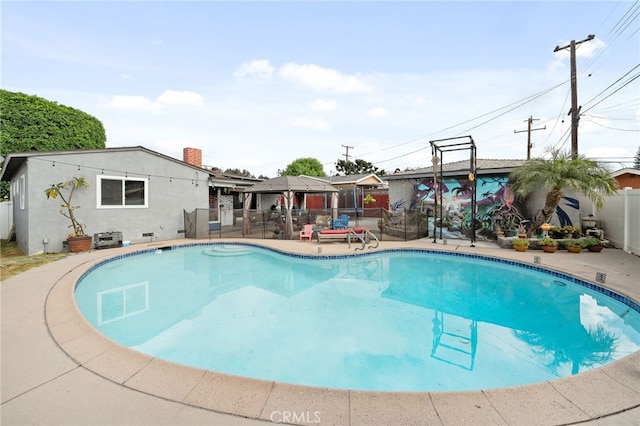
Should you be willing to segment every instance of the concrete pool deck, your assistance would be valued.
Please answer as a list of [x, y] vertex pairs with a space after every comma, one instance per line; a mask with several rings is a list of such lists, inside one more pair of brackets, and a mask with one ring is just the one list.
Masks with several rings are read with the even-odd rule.
[[[161, 424], [254, 425], [274, 422], [337, 425], [556, 425], [582, 423], [593, 425], [640, 425], [640, 351], [603, 367], [573, 376], [526, 386], [465, 392], [426, 392], [422, 393], [368, 392], [305, 387], [243, 378], [178, 365], [135, 352], [114, 343], [94, 330], [80, 315], [73, 300], [73, 286], [83, 272], [102, 259], [129, 252], [156, 247], [207, 241], [180, 240], [74, 254], [63, 259], [23, 273], [1, 283], [2, 332], [1, 361], [1, 425], [116, 425]], [[381, 242], [379, 249], [415, 248], [465, 252], [533, 263], [534, 256], [539, 256], [542, 265], [594, 283], [596, 272], [606, 273], [606, 286], [640, 303], [640, 258], [616, 249], [606, 249], [602, 252], [573, 254], [562, 251], [550, 254], [539, 251], [518, 252], [499, 248], [493, 243], [479, 243], [472, 249], [467, 241], [449, 241], [445, 246], [425, 239], [407, 242]], [[268, 246], [299, 254], [333, 254], [353, 254], [355, 245], [349, 248], [345, 242], [330, 243], [272, 240], [237, 240], [215, 240], [215, 242], [236, 241]]]

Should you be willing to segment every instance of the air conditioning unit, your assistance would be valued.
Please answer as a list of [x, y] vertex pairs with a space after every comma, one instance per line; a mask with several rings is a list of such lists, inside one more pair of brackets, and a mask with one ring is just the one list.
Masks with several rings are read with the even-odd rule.
[[103, 233], [94, 234], [95, 249], [99, 249], [121, 247], [123, 239], [122, 236], [122, 232], [105, 232]]

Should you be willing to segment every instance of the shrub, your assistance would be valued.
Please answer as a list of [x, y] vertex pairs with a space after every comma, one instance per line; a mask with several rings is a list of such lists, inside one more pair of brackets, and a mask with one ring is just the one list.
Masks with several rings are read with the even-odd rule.
[[513, 246], [529, 246], [529, 240], [525, 238], [515, 238], [513, 241]]
[[537, 241], [539, 246], [558, 246], [558, 241], [550, 237], [543, 237]]

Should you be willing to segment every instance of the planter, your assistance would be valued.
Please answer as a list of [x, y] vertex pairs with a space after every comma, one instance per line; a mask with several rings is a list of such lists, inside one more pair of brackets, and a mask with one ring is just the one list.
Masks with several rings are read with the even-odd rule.
[[605, 247], [602, 245], [595, 245], [587, 247], [587, 248], [589, 252], [600, 252]]
[[569, 246], [571, 247], [567, 247], [567, 250], [572, 253], [579, 253], [584, 249], [580, 246]]
[[70, 252], [80, 252], [89, 250], [92, 242], [92, 238], [89, 234], [84, 236], [68, 238], [67, 242]]
[[556, 252], [557, 248], [557, 246], [541, 246], [541, 247], [543, 251], [548, 253], [552, 253]]
[[516, 251], [523, 252], [527, 251], [528, 247], [529, 246], [514, 246], [514, 248]]

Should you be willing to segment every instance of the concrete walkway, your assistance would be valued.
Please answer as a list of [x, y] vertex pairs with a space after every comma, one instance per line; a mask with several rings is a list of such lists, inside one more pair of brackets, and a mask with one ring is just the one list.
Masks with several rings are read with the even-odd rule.
[[[640, 425], [640, 351], [601, 368], [574, 376], [527, 386], [467, 392], [398, 393], [349, 391], [295, 386], [237, 377], [186, 367], [137, 353], [114, 343], [91, 328], [80, 315], [73, 300], [74, 283], [80, 275], [98, 261], [115, 255], [156, 246], [195, 242], [190, 239], [68, 255], [61, 260], [24, 273], [1, 283], [2, 332], [1, 363], [1, 425], [245, 425], [285, 422], [308, 424], [367, 425], [554, 425], [584, 423], [592, 425]], [[542, 265], [594, 282], [596, 272], [606, 273], [606, 286], [636, 301], [640, 301], [640, 258], [616, 249], [606, 249], [601, 253], [531, 252], [519, 253], [488, 243], [479, 243], [473, 248], [466, 242], [448, 241], [447, 245], [435, 244], [428, 239], [409, 242], [381, 242], [379, 249], [416, 248], [461, 251], [528, 262], [538, 255]], [[324, 243], [293, 241], [241, 240], [302, 254], [342, 254], [355, 252], [344, 243]]]

